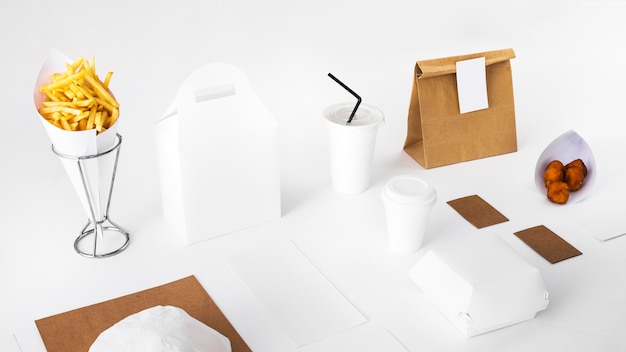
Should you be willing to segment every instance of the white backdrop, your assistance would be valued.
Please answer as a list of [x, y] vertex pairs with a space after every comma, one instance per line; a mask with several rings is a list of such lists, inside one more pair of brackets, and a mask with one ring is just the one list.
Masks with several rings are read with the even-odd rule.
[[[223, 256], [283, 237], [295, 243], [319, 270], [376, 326], [383, 327], [409, 351], [434, 350], [579, 350], [619, 351], [626, 349], [626, 321], [625, 236], [604, 243], [579, 232], [567, 239], [582, 249], [581, 259], [550, 266], [511, 238], [508, 232], [541, 222], [568, 227], [575, 209], [587, 214], [598, 213], [618, 225], [623, 193], [623, 119], [626, 102], [623, 39], [626, 33], [624, 1], [525, 0], [363, 1], [212, 0], [208, 1], [0, 1], [1, 65], [0, 189], [2, 313], [0, 317], [0, 350], [17, 351], [16, 334], [36, 319], [171, 281], [195, 273], [223, 307], [255, 351], [292, 350], [280, 335], [257, 336], [223, 286], [233, 278], [222, 263]], [[183, 79], [196, 68], [208, 62], [229, 62], [242, 68], [280, 125], [280, 140], [283, 217], [278, 221], [185, 248], [162, 219], [153, 130], [153, 123], [166, 111]], [[405, 275], [418, 257], [394, 255], [385, 250], [384, 221], [378, 195], [387, 178], [399, 173], [413, 173], [435, 184], [439, 197], [430, 226], [431, 242], [473, 230], [446, 207], [445, 201], [468, 194], [481, 194], [516, 221], [498, 232], [539, 268], [553, 292], [550, 308], [533, 321], [467, 341], [456, 336]], [[82, 209], [36, 115], [32, 102], [34, 79], [52, 47], [71, 57], [96, 57], [99, 72], [114, 71], [111, 86], [121, 104], [120, 132], [124, 138], [111, 212], [114, 219], [132, 232], [131, 247], [119, 257], [89, 261], [74, 254], [71, 243], [85, 221]], [[402, 151], [414, 61], [510, 47], [518, 56], [512, 61], [519, 146], [517, 153], [425, 171]], [[384, 110], [386, 121], [378, 136], [372, 184], [366, 193], [351, 197], [339, 196], [330, 188], [325, 129], [320, 120], [324, 106], [353, 98], [326, 76], [330, 71], [370, 102]], [[586, 138], [596, 156], [599, 173], [595, 194], [580, 205], [557, 207], [547, 204], [533, 186], [534, 161], [549, 142], [571, 128]], [[349, 335], [307, 347], [311, 350], [347, 349]]]

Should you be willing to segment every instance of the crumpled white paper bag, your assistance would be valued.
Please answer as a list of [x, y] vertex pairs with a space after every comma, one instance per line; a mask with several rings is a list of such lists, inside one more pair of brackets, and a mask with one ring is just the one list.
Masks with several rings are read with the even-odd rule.
[[582, 188], [574, 192], [570, 192], [568, 203], [574, 203], [579, 202], [589, 195], [595, 183], [597, 171], [593, 154], [590, 147], [582, 137], [576, 131], [571, 130], [559, 136], [547, 146], [539, 157], [536, 165], [535, 174], [535, 183], [537, 188], [541, 193], [546, 194], [546, 189], [543, 177], [546, 168], [549, 163], [554, 160], [559, 160], [565, 165], [577, 159], [581, 159], [587, 168], [587, 174]]
[[99, 336], [91, 346], [88, 352], [231, 352], [230, 341], [223, 335], [187, 314], [184, 310], [171, 306], [155, 306], [129, 316], [103, 332]]

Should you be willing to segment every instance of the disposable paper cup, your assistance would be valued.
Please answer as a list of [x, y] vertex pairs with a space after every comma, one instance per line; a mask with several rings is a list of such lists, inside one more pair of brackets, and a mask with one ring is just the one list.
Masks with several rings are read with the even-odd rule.
[[421, 247], [432, 208], [436, 201], [437, 195], [433, 186], [418, 178], [411, 176], [400, 175], [392, 178], [387, 182], [382, 191], [381, 195], [384, 205], [386, 217], [389, 245], [392, 250], [404, 253], [415, 252]]
[[384, 113], [379, 109], [369, 104], [361, 104], [351, 122], [347, 123], [349, 117], [354, 107], [354, 103], [340, 103], [328, 107], [324, 110], [323, 115], [328, 127], [331, 182], [336, 191], [346, 194], [355, 194], [363, 192], [369, 187], [371, 176], [371, 169], [377, 133], [380, 124], [384, 123]]

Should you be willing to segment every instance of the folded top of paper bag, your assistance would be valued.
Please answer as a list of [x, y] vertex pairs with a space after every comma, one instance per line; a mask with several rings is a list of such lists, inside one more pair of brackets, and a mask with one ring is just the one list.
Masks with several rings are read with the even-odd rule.
[[457, 69], [456, 62], [480, 58], [485, 58], [485, 65], [488, 66], [493, 64], [510, 60], [516, 57], [513, 49], [505, 49], [471, 54], [426, 60], [418, 61], [416, 67], [418, 78], [425, 78], [450, 74], [456, 72]]
[[148, 351], [155, 352], [178, 351], [201, 352], [207, 351], [216, 352], [231, 352], [231, 345], [227, 338], [208, 326], [193, 318], [180, 308], [169, 306], [156, 306], [129, 316], [103, 332], [99, 336], [90, 348], [88, 352], [125, 352]]

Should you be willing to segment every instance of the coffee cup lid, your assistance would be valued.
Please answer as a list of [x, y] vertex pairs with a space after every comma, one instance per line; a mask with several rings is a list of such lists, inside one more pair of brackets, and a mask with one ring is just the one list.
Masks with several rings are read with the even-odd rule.
[[364, 128], [368, 129], [378, 125], [384, 122], [384, 114], [378, 107], [364, 103], [360, 105], [356, 112], [352, 121], [348, 125], [347, 121], [354, 107], [354, 103], [338, 103], [327, 107], [323, 112], [324, 118], [332, 125], [347, 126], [356, 129]]
[[409, 205], [428, 204], [433, 204], [436, 200], [436, 192], [433, 186], [421, 179], [413, 176], [403, 175], [399, 175], [391, 178], [386, 184], [382, 191], [383, 196], [393, 201]]

